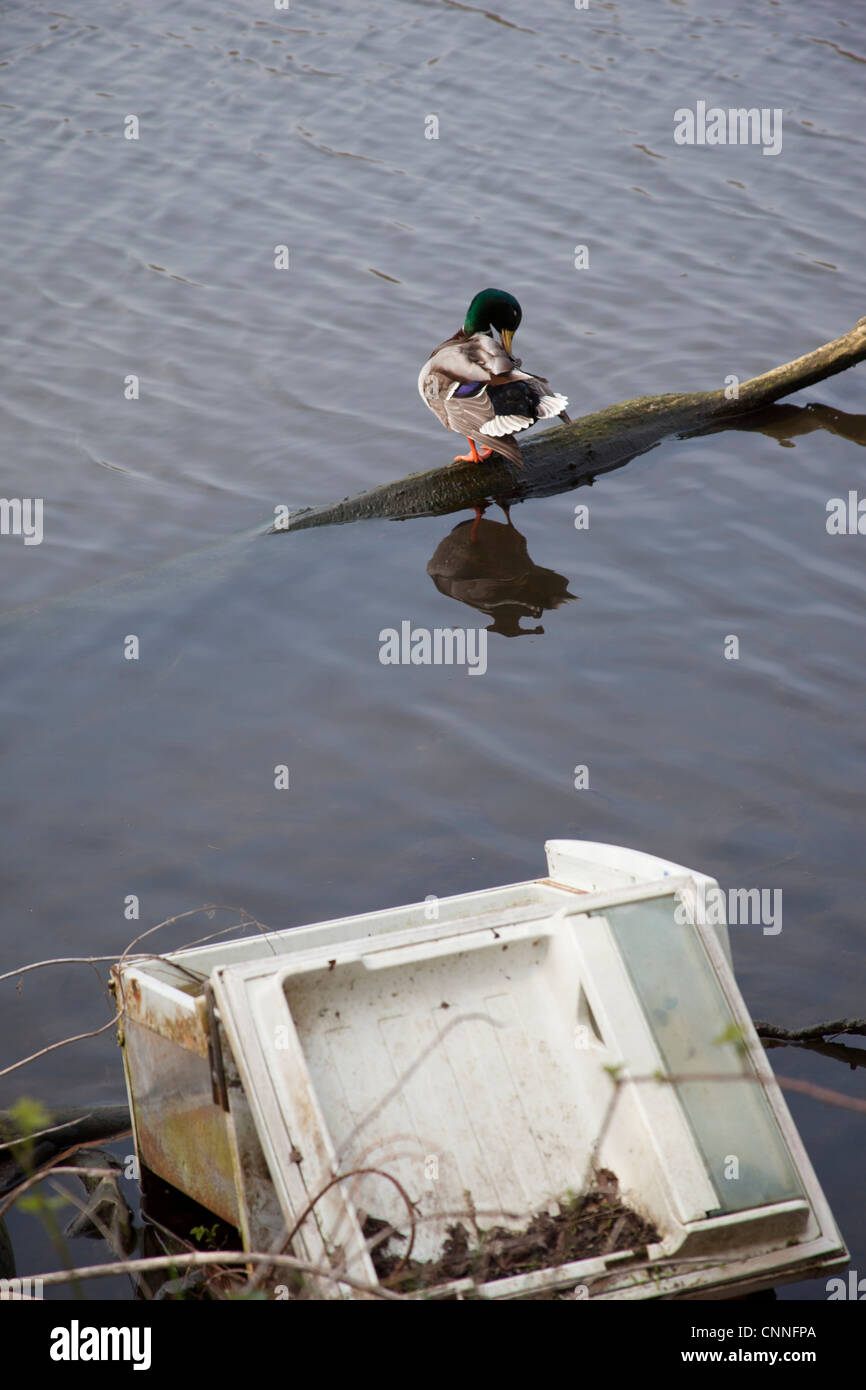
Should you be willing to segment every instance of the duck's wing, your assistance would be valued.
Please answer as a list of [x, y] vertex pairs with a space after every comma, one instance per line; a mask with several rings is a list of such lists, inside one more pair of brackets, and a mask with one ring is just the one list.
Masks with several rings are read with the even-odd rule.
[[473, 440], [479, 445], [491, 447], [517, 465], [522, 466], [522, 454], [513, 436], [516, 431], [526, 427], [532, 420], [524, 421], [515, 416], [499, 416], [489, 395], [487, 386], [474, 383], [465, 383], [473, 393], [459, 394], [461, 383], [454, 381], [441, 401], [441, 417], [448, 428]]
[[461, 382], [487, 382], [509, 374], [521, 364], [502, 345], [488, 334], [467, 335], [461, 332], [435, 350], [430, 359], [430, 365], [452, 379]]
[[471, 431], [465, 428], [470, 410], [477, 421], [477, 427], [486, 440], [492, 442], [506, 436], [513, 436], [529, 428], [539, 420], [549, 419], [561, 414], [568, 403], [566, 397], [551, 390], [548, 381], [515, 370], [507, 376], [478, 387], [454, 385], [445, 400], [444, 407], [449, 427], [471, 436]]

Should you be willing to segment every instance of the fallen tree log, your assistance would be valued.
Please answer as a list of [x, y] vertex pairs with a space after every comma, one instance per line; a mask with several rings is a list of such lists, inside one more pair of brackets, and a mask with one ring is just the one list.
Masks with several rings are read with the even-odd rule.
[[71, 1148], [108, 1141], [130, 1130], [131, 1120], [126, 1106], [96, 1106], [86, 1109], [79, 1107], [57, 1107], [52, 1110], [50, 1126], [34, 1135], [10, 1111], [0, 1111], [0, 1197], [15, 1189], [25, 1176], [15, 1152], [17, 1145], [30, 1143], [27, 1168], [34, 1171]]
[[334, 504], [304, 509], [282, 518], [269, 528], [269, 534], [370, 519], [405, 519], [446, 514], [495, 502], [508, 505], [531, 498], [553, 495], [591, 482], [599, 475], [623, 466], [671, 436], [689, 437], [742, 422], [744, 416], [852, 366], [866, 358], [866, 318], [861, 318], [850, 332], [801, 357], [741, 383], [734, 399], [725, 390], [661, 395], [632, 399], [529, 438], [523, 447], [524, 467], [518, 470], [501, 459], [492, 464], [452, 465], [416, 474], [377, 487]]

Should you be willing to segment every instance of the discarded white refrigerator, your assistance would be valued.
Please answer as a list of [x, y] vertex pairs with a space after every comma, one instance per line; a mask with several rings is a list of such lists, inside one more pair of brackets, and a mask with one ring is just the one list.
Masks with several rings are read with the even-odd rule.
[[[725, 1298], [830, 1272], [848, 1260], [845, 1248], [733, 977], [726, 927], [694, 921], [715, 881], [676, 864], [618, 846], [553, 840], [544, 878], [159, 957], [125, 961], [112, 972], [123, 1013], [120, 1038], [140, 1163], [238, 1228], [245, 1250], [288, 1252], [320, 1271], [305, 1280], [307, 1296], [357, 1298], [378, 1284], [369, 1217], [396, 1230], [388, 1248], [405, 1259], [401, 1289], [411, 1297]], [[611, 1222], [609, 1249], [495, 1278], [469, 1273], [428, 1282], [457, 1221], [481, 1247], [489, 1230], [521, 1231], [540, 1213], [579, 1212], [586, 1195], [606, 1183], [651, 1236], [620, 1246], [626, 1219]]]

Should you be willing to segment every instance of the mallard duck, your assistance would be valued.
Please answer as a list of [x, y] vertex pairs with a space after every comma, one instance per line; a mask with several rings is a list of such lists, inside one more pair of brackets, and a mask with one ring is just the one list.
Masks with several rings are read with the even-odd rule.
[[[523, 457], [514, 436], [540, 420], [557, 416], [568, 422], [566, 397], [551, 391], [547, 380], [522, 371], [520, 360], [511, 355], [512, 340], [522, 318], [522, 309], [513, 295], [491, 287], [476, 294], [469, 306], [462, 328], [433, 351], [419, 374], [418, 389], [425, 402], [447, 428], [466, 436], [471, 452], [456, 456], [454, 462], [480, 462], [496, 451], [520, 467]], [[491, 441], [492, 447], [485, 447], [485, 441]]]

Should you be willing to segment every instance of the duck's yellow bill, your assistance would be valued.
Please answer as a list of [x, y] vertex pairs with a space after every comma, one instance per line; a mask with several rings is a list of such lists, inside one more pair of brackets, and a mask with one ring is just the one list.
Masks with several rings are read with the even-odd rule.
[[511, 353], [512, 342], [515, 330], [501, 329], [501, 340], [507, 352]]

